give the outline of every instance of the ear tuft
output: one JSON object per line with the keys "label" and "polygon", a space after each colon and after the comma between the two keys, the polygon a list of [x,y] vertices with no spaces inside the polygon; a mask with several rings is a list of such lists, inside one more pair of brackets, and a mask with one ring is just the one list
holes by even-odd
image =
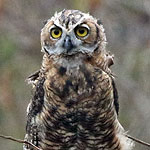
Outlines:
{"label": "ear tuft", "polygon": [[99,19],[98,18],[97,23],[98,25],[102,25],[102,21]]}
{"label": "ear tuft", "polygon": [[44,26],[48,21],[49,20],[44,20],[43,22]]}

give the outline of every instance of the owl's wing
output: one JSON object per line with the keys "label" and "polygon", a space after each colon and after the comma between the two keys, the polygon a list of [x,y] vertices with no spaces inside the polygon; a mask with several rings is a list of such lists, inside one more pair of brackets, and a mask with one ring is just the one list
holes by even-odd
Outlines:
{"label": "owl's wing", "polygon": [[115,109],[117,113],[118,116],[119,110],[119,106],[118,93],[114,79],[112,77],[112,85],[113,89],[114,103]]}
{"label": "owl's wing", "polygon": [[[44,77],[39,77],[39,71],[37,71],[37,72],[30,76],[29,78],[34,81],[37,80],[36,83],[35,87],[33,89],[33,96],[27,108],[27,118],[26,133],[25,140],[30,142],[37,146],[39,146],[39,142],[40,140],[38,135],[39,131],[41,128],[40,129],[40,124],[36,121],[36,117],[41,111],[43,106],[44,100],[44,90],[43,86],[45,79]],[[29,145],[25,144],[23,148],[25,149],[23,150],[33,150]]]}
{"label": "owl's wing", "polygon": [[34,83],[36,79],[37,80],[38,79],[40,72],[40,70],[37,70],[37,71],[30,75],[26,80],[29,84],[32,83]]}
{"label": "owl's wing", "polygon": [[[118,97],[118,93],[115,82],[113,76],[111,77],[112,83],[113,92],[114,100],[114,105],[118,116],[119,110],[119,104]],[[110,75],[114,75],[111,73],[110,67],[114,64],[114,56],[115,55],[111,54],[111,52],[107,52],[106,55],[106,60],[105,67],[103,67],[108,69],[108,74],[110,70]]]}

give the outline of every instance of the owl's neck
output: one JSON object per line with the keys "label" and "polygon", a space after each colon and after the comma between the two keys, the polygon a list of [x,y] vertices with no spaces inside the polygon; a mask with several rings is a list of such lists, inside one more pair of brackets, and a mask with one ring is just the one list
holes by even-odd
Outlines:
{"label": "owl's neck", "polygon": [[67,70],[74,70],[78,69],[81,64],[82,66],[83,60],[84,59],[80,57],[82,56],[68,57],[49,57],[48,55],[44,55],[43,57],[43,61],[41,69],[41,72],[45,74],[46,73],[50,70],[52,69],[50,68],[57,68],[62,67],[66,69]]}
{"label": "owl's neck", "polygon": [[97,67],[100,68],[105,72],[109,74],[111,74],[110,66],[113,65],[113,58],[114,56],[108,53],[98,53],[100,54],[95,54],[91,56],[87,56],[82,54],[74,55],[76,56],[62,57],[51,57],[45,54],[43,57],[42,70],[42,72],[46,72],[52,68],[54,66],[59,67],[57,66],[61,66],[67,69],[68,70],[73,70],[77,69],[84,64],[89,63],[87,64],[91,64],[93,67]]}

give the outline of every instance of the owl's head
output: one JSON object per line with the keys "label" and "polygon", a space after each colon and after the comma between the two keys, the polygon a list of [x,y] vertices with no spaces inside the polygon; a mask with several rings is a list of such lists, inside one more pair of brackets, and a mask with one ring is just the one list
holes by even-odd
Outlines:
{"label": "owl's head", "polygon": [[77,10],[64,10],[56,14],[50,19],[48,20],[47,21],[44,27],[41,32],[41,39],[42,51],[46,53],[51,56],[60,56],[64,57],[76,55],[76,54],[91,55],[96,51],[104,51],[105,49],[106,41],[106,37],[104,31],[104,29],[102,25],[98,23],[98,21],[90,15]]}

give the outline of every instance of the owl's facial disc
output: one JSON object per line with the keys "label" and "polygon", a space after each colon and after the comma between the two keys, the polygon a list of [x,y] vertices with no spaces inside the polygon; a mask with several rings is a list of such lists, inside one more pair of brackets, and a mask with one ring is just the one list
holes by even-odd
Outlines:
{"label": "owl's facial disc", "polygon": [[57,13],[49,20],[48,21],[42,30],[41,35],[41,39],[42,51],[48,53],[49,55],[58,56],[60,55],[65,56],[70,55],[68,56],[74,55],[79,53],[91,55],[96,49],[98,49],[100,43],[102,47],[103,50],[104,48],[106,43],[106,39],[104,31],[103,26],[97,24],[97,20],[88,14],[83,13],[79,11],[73,10],[65,10],[61,12],[57,14]]}
{"label": "owl's facial disc", "polygon": [[55,25],[52,25],[49,29],[49,41],[45,40],[43,46],[44,46],[44,50],[48,52],[49,55],[66,55],[64,56],[70,55],[68,56],[73,55],[79,53],[84,53],[82,54],[93,52],[97,45],[97,44],[89,42],[86,42],[91,35],[92,31],[93,32],[90,27],[86,24],[82,24],[78,25],[74,28],[69,30],[64,28],[59,27]]}

